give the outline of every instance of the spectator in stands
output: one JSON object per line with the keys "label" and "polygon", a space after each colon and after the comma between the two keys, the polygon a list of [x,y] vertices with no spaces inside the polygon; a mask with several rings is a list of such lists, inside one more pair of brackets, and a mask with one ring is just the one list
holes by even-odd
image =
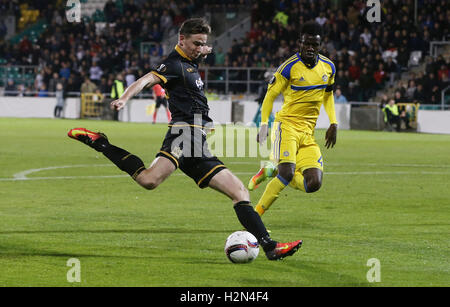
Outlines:
{"label": "spectator in stands", "polygon": [[99,87],[100,93],[104,94],[109,93],[110,93],[111,89],[111,88],[108,84],[107,78],[104,76],[102,76]]}
{"label": "spectator in stands", "polygon": [[397,89],[394,94],[394,100],[396,104],[398,103],[407,102],[407,100],[403,93],[401,89]]}
{"label": "spectator in stands", "polygon": [[383,93],[382,98],[380,102],[380,108],[382,109],[388,104],[389,100],[387,95],[385,93],[384,95]]}
{"label": "spectator in stands", "polygon": [[348,69],[349,73],[349,74],[351,81],[354,81],[359,79],[361,74],[361,69],[359,65],[357,64],[355,59],[354,58],[351,60],[351,64]]}
{"label": "spectator in stands", "polygon": [[131,69],[127,69],[126,71],[125,80],[126,87],[130,86],[136,79],[136,77],[134,73]]}
{"label": "spectator in stands", "polygon": [[430,103],[433,104],[441,104],[441,96],[440,89],[438,85],[434,85],[431,91],[430,99]]}
{"label": "spectator in stands", "polygon": [[17,96],[21,97],[25,96],[25,85],[23,84],[18,84],[17,87]]}
{"label": "spectator in stands", "polygon": [[100,80],[104,72],[102,70],[97,64],[98,63],[94,61],[92,64],[92,65],[89,70],[90,76],[91,81],[97,85],[101,84],[100,83]]}
{"label": "spectator in stands", "polygon": [[67,81],[70,76],[71,72],[70,68],[70,64],[66,62],[62,62],[61,65],[62,66],[59,72],[60,77],[65,79]]}
{"label": "spectator in stands", "polygon": [[420,84],[418,84],[413,96],[413,100],[416,102],[423,104],[427,103],[427,98],[425,92],[423,88],[423,85],[419,83]]}
{"label": "spectator in stands", "polygon": [[80,86],[77,85],[75,81],[73,76],[71,76],[67,81],[65,88],[65,90],[67,94],[67,96],[74,96],[74,92],[75,93],[80,91]]}
{"label": "spectator in stands", "polygon": [[380,63],[377,71],[374,72],[373,76],[375,83],[375,89],[378,90],[382,89],[384,86],[386,75],[386,73],[384,69],[384,65],[381,63]]}
{"label": "spectator in stands", "polygon": [[158,51],[156,48],[151,51],[151,54],[149,62],[151,67],[154,68],[160,63],[161,63],[162,56],[158,54],[160,53]]}
{"label": "spectator in stands", "polygon": [[411,79],[413,80],[409,80],[408,85],[408,87],[405,93],[406,99],[409,101],[414,101],[414,94],[416,91],[416,85],[415,80]]}
{"label": "spectator in stands", "polygon": [[85,76],[84,81],[81,86],[80,91],[82,93],[94,93],[97,88],[97,85],[91,81],[89,77],[87,76]]}
{"label": "spectator in stands", "polygon": [[423,80],[424,86],[425,91],[428,96],[431,96],[431,92],[434,86],[438,84],[438,81],[433,72],[430,72],[429,74],[425,76]]}
{"label": "spectator in stands", "polygon": [[369,72],[366,66],[362,70],[362,71],[361,75],[359,79],[359,84],[362,91],[362,94],[361,99],[364,101],[368,101],[368,99],[372,96],[375,83],[375,81],[373,77]]}
{"label": "spectator in stands", "polygon": [[159,42],[158,43],[162,41],[163,34],[160,29],[157,23],[154,23],[151,30],[148,35],[149,42],[150,41],[155,42]]}
{"label": "spectator in stands", "polygon": [[388,57],[385,66],[385,70],[389,81],[388,85],[391,86],[393,86],[397,75],[398,74],[400,73],[398,69],[398,67],[396,63],[394,62],[392,57]]}
{"label": "spectator in stands", "polygon": [[13,79],[8,79],[7,84],[4,90],[4,96],[17,96],[17,88],[15,84]]}
{"label": "spectator in stands", "polygon": [[41,86],[41,87],[38,92],[38,97],[47,97],[49,96],[47,88],[44,82]]}
{"label": "spectator in stands", "polygon": [[363,40],[363,42],[366,46],[370,47],[371,45],[371,41],[372,35],[367,27],[363,29],[365,30],[364,31],[360,36]]}
{"label": "spectator in stands", "polygon": [[173,20],[169,13],[170,12],[166,9],[164,9],[162,14],[160,18],[160,28],[163,29],[164,33],[163,35],[168,35],[173,25]]}
{"label": "spectator in stands", "polygon": [[49,84],[48,88],[49,92],[53,92],[52,93],[56,92],[56,85],[61,82],[62,82],[62,80],[59,76],[57,72],[55,72],[52,74],[52,78],[49,80]]}
{"label": "spectator in stands", "polygon": [[334,97],[335,103],[346,103],[348,102],[346,97],[343,95],[342,94],[341,89],[339,88],[337,88],[335,92]]}
{"label": "spectator in stands", "polygon": [[445,64],[442,64],[440,67],[440,68],[438,72],[438,80],[441,81],[447,76],[448,78],[449,74],[449,70]]}
{"label": "spectator in stands", "polygon": [[20,43],[19,44],[19,48],[22,55],[22,56],[26,56],[32,49],[32,44],[30,40],[29,40],[27,35],[25,35],[22,39]]}
{"label": "spectator in stands", "polygon": [[41,88],[41,87],[44,82],[44,72],[42,70],[38,70],[36,67],[35,71],[35,75],[34,88],[37,89]]}

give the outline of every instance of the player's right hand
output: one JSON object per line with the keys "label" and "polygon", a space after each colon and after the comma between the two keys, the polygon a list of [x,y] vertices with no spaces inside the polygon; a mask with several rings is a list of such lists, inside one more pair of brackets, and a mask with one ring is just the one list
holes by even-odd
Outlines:
{"label": "player's right hand", "polygon": [[260,130],[257,136],[257,142],[261,144],[265,142],[267,138],[268,134],[268,125],[266,124],[261,124]]}
{"label": "player's right hand", "polygon": [[127,101],[123,99],[119,99],[112,101],[110,105],[111,105],[111,107],[117,110],[120,110],[126,105]]}

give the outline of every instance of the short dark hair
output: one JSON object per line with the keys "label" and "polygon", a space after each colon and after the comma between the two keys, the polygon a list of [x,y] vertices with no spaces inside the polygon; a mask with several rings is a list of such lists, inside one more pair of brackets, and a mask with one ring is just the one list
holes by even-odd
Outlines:
{"label": "short dark hair", "polygon": [[191,18],[183,22],[180,28],[179,33],[180,35],[189,36],[195,34],[208,34],[208,36],[211,32],[211,28],[210,26],[204,18]]}
{"label": "short dark hair", "polygon": [[300,36],[301,38],[304,34],[314,36],[318,35],[322,36],[323,34],[322,26],[316,22],[312,21],[311,21],[304,23],[301,29]]}

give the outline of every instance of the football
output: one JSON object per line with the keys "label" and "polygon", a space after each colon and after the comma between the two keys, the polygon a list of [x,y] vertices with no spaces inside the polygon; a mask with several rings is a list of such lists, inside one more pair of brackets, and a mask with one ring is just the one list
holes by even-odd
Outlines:
{"label": "football", "polygon": [[252,261],[258,256],[259,252],[259,245],[256,238],[250,233],[246,231],[237,231],[228,236],[226,241],[224,250],[229,260],[234,263],[247,263]]}

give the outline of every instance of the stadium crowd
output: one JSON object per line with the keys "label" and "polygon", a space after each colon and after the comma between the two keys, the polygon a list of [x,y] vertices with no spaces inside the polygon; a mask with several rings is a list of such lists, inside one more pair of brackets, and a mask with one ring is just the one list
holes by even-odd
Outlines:
{"label": "stadium crowd", "polygon": [[[449,37],[449,29],[450,11],[446,1],[419,1],[417,24],[414,23],[414,0],[400,1],[393,0],[383,1],[381,22],[368,22],[366,18],[367,8],[364,1],[343,1],[345,9],[328,6],[333,1],[310,1],[306,0],[284,1],[266,1],[253,2],[252,11],[252,28],[245,39],[234,41],[233,45],[227,52],[223,61],[216,61],[216,65],[249,67],[253,66],[264,67],[276,67],[299,48],[297,44],[298,31],[304,22],[313,19],[323,26],[325,34],[321,53],[328,57],[335,63],[337,71],[336,84],[348,101],[366,101],[387,85],[395,85],[394,81],[399,79],[402,72],[407,71],[411,52],[420,50],[423,56],[428,54],[430,41],[441,40]],[[434,62],[430,62],[425,75],[413,76],[410,86],[402,86],[398,89],[404,97],[413,98],[411,89],[406,93],[407,87],[414,87],[412,80],[417,85],[421,84],[424,92],[423,97],[419,89],[417,95],[422,102],[432,102],[424,97],[429,97],[440,91],[448,81],[450,64],[441,57]]]}
{"label": "stadium crowd", "polygon": [[[261,67],[273,70],[298,49],[297,41],[299,29],[304,22],[313,19],[324,27],[324,32],[322,53],[334,62],[337,70],[336,88],[340,90],[341,101],[366,101],[387,85],[394,86],[401,73],[407,70],[411,52],[420,50],[424,58],[428,54],[430,41],[448,38],[450,13],[445,0],[419,0],[417,23],[414,23],[414,0],[403,1],[391,0],[383,1],[381,22],[368,22],[366,18],[367,9],[365,1],[352,1],[266,0],[260,1],[238,0],[226,2],[230,5],[251,7],[252,26],[245,38],[234,40],[229,50],[217,49],[206,61],[205,65],[219,67]],[[56,83],[63,83],[65,92],[79,92],[87,78],[100,92],[109,93],[116,77],[120,75],[126,86],[147,72],[165,56],[161,43],[164,38],[173,34],[184,20],[206,10],[221,6],[221,1],[146,1],[134,0],[113,1],[109,0],[104,7],[106,26],[102,31],[98,31],[93,20],[77,23],[68,23],[65,17],[64,6],[60,8],[53,4],[42,6],[40,1],[28,1],[38,8],[49,24],[47,31],[35,42],[31,42],[26,35],[20,43],[13,45],[4,40],[0,40],[0,58],[6,59],[9,65],[37,65],[35,84],[27,89],[22,85],[8,84],[7,88],[28,91],[39,91],[39,96],[56,90]],[[408,84],[402,84],[397,90],[404,98],[417,100],[423,103],[433,103],[439,100],[438,93],[449,81],[449,62],[441,57],[434,61],[428,57],[426,73],[411,74]],[[144,41],[154,43],[152,48],[141,57],[139,51],[139,43]],[[0,5],[7,5],[17,13],[17,1],[0,0]]]}

